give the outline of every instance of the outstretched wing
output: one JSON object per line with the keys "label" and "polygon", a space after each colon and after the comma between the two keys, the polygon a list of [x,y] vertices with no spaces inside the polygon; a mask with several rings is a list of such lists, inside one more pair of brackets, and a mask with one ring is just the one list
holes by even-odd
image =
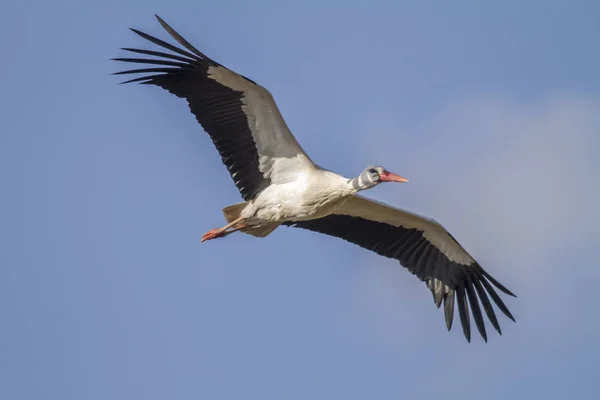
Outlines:
{"label": "outstretched wing", "polygon": [[515,296],[482,268],[442,225],[431,219],[359,196],[352,196],[335,214],[319,219],[290,223],[286,224],[341,238],[386,257],[396,259],[413,274],[423,281],[432,292],[435,304],[439,308],[443,301],[446,326],[450,330],[453,322],[455,298],[458,304],[458,311],[465,336],[469,342],[471,335],[469,311],[469,304],[476,326],[486,342],[487,338],[480,302],[494,328],[501,334],[501,330],[489,297],[503,313],[514,321],[513,317],[493,286],[511,296]]}
{"label": "outstretched wing", "polygon": [[177,96],[187,100],[190,110],[211,138],[244,200],[250,200],[271,183],[277,184],[293,181],[302,170],[316,168],[291,133],[269,91],[251,80],[230,70],[201,53],[160,18],[155,16],[163,27],[185,49],[179,48],[154,37],[134,29],[132,31],[151,42],[172,52],[127,48],[122,50],[154,57],[150,58],[114,58],[117,61],[146,64],[151,67],[117,72],[116,75],[127,74],[145,74],[122,83],[136,82],[158,86]]}

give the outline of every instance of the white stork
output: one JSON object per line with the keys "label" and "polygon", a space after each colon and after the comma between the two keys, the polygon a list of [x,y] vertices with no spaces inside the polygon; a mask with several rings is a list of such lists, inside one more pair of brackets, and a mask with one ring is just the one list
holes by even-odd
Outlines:
{"label": "white stork", "polygon": [[436,221],[359,196],[358,192],[372,188],[383,182],[408,182],[405,178],[390,172],[379,166],[369,166],[357,177],[349,179],[315,165],[291,133],[269,91],[255,82],[230,70],[199,51],[156,15],[162,26],[185,50],[132,28],[137,35],[171,52],[126,48],[122,50],[156,58],[115,58],[116,61],[147,64],[152,67],[122,71],[115,74],[145,74],[122,83],[136,82],[158,86],[187,101],[189,108],[215,145],[244,201],[227,207],[223,211],[227,224],[204,234],[202,241],[223,237],[237,230],[258,237],[265,237],[280,225],[297,227],[337,237],[387,257],[397,260],[431,290],[437,308],[443,303],[447,330],[451,329],[456,301],[464,335],[470,341],[469,304],[477,328],[486,342],[487,338],[480,302],[492,326],[501,334],[500,327],[490,300],[510,319],[515,320],[492,285],[508,295],[515,296],[482,268],[464,248]]}

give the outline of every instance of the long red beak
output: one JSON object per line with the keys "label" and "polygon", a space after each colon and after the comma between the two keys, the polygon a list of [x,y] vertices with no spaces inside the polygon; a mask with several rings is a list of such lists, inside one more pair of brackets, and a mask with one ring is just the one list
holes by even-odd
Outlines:
{"label": "long red beak", "polygon": [[408,179],[399,175],[386,171],[384,171],[384,172],[380,174],[380,180],[383,182],[395,182],[404,183],[408,182]]}

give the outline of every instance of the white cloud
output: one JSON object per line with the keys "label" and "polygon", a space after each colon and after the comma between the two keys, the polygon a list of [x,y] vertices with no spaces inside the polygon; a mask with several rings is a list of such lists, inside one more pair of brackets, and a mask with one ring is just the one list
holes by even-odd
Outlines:
{"label": "white cloud", "polygon": [[[378,160],[392,170],[390,163],[403,167],[398,172],[409,177],[410,184],[370,193],[372,197],[435,218],[448,228],[491,274],[518,294],[526,292],[529,297],[543,297],[546,283],[562,268],[574,268],[554,260],[576,253],[600,238],[600,115],[600,100],[570,93],[556,95],[534,104],[524,104],[491,96],[473,96],[453,102],[420,126],[409,126],[390,117],[392,111],[366,114],[356,136],[362,139],[361,150],[368,149],[364,162]],[[408,322],[412,328],[422,332],[409,315],[399,316],[398,305],[420,301],[430,308],[433,304],[423,284],[403,281],[417,280],[404,271],[396,272],[387,260],[381,260],[379,268],[367,268],[357,285],[359,307],[376,320],[383,335],[397,342],[406,334]],[[507,303],[519,320],[519,308],[528,308],[518,299]],[[598,275],[591,265],[586,271]],[[423,285],[416,294],[411,291],[419,285]]]}

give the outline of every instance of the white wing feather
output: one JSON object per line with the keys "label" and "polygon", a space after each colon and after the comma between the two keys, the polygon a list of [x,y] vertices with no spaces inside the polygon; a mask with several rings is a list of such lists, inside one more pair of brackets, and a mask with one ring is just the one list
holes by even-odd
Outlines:
{"label": "white wing feather", "polygon": [[292,134],[281,114],[272,95],[266,88],[245,79],[236,73],[221,66],[209,67],[209,77],[221,84],[234,90],[243,92],[243,110],[247,117],[249,125],[259,156],[259,168],[265,178],[269,178],[273,184],[282,184],[296,180],[299,174],[317,168],[313,163]]}

